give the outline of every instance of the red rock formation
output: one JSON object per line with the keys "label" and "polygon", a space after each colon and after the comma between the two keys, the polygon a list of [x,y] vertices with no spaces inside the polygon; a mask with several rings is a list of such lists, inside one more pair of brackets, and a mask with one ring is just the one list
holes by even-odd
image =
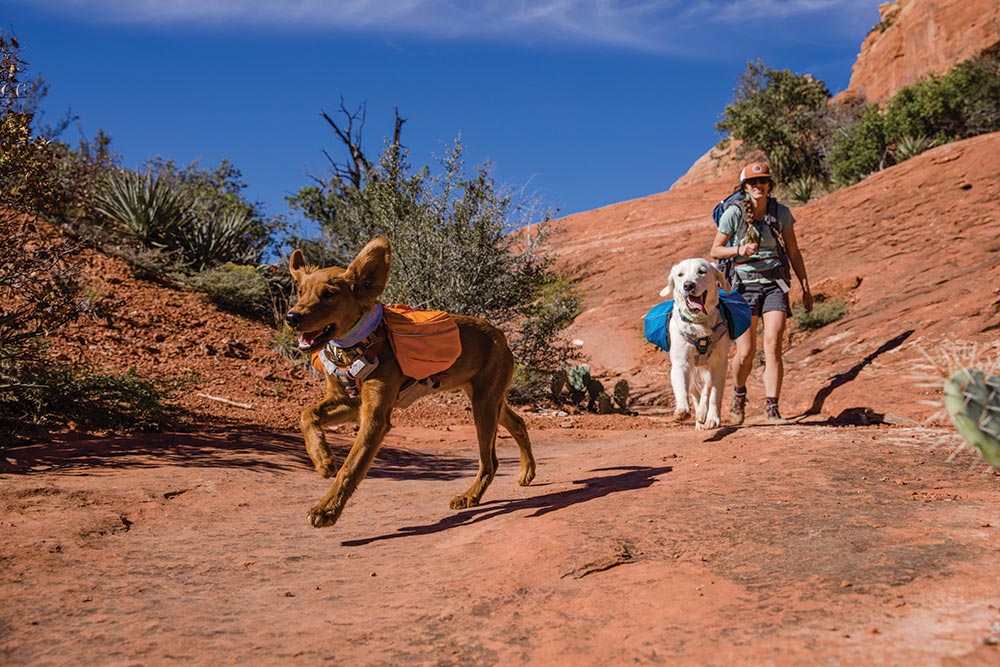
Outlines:
{"label": "red rock formation", "polygon": [[899,0],[879,5],[881,21],[865,39],[852,72],[849,88],[837,98],[860,98],[872,103],[880,103],[889,99],[901,88],[914,83],[931,74],[942,74],[961,61],[1000,47],[1000,3],[995,0]]}

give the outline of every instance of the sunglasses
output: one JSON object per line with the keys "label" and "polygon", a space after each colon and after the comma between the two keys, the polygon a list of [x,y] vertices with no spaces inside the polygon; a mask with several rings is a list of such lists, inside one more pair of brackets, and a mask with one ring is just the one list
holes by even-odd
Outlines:
{"label": "sunglasses", "polygon": [[745,182],[750,185],[761,185],[770,183],[770,179],[765,177],[758,178],[748,178]]}

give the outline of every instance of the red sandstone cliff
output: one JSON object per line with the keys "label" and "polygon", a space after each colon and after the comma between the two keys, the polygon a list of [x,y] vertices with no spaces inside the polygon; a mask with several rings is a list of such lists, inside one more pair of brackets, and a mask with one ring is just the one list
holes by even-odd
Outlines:
{"label": "red sandstone cliff", "polygon": [[881,22],[865,38],[852,73],[848,89],[839,96],[862,98],[872,104],[888,100],[900,89],[932,74],[942,74],[959,62],[983,53],[1000,49],[1000,3],[996,0],[899,0],[880,5]]}

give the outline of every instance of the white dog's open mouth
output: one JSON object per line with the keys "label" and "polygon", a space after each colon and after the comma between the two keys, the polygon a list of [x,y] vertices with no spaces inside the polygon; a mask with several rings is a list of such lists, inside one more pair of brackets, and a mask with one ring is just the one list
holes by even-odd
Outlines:
{"label": "white dog's open mouth", "polygon": [[685,296],[685,301],[688,311],[704,313],[705,312],[705,299],[707,292],[704,292],[700,295],[690,294]]}
{"label": "white dog's open mouth", "polygon": [[311,351],[319,347],[327,341],[332,335],[335,328],[335,324],[331,324],[321,330],[306,332],[301,332],[298,344],[298,348],[303,351]]}

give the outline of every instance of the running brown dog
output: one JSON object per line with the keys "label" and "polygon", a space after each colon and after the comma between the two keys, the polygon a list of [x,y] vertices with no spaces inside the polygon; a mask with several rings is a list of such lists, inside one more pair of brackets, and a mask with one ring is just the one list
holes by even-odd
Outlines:
{"label": "running brown dog", "polygon": [[[337,378],[327,372],[325,398],[303,410],[300,424],[306,448],[317,472],[326,479],[334,475],[335,461],[324,434],[323,426],[348,421],[359,422],[356,438],[328,493],[307,513],[313,527],[333,526],[339,518],[347,501],[368,472],[375,455],[391,426],[391,415],[405,380],[390,344],[385,344],[377,351],[378,365],[360,384],[357,397],[350,397]],[[463,390],[471,400],[479,448],[479,471],[469,490],[451,499],[450,508],[459,509],[477,505],[496,473],[498,462],[495,443],[499,423],[509,431],[519,447],[521,468],[518,483],[527,486],[535,477],[535,463],[525,422],[510,407],[506,399],[514,368],[513,357],[503,332],[481,319],[457,314],[452,316],[458,326],[462,349],[459,357],[443,376],[434,391]],[[300,333],[299,348],[307,353],[322,349],[330,340],[342,336],[374,309],[389,279],[391,257],[390,241],[379,236],[368,243],[346,269],[308,267],[301,251],[296,249],[290,257],[290,272],[298,287],[298,300],[285,316],[289,327]]]}

